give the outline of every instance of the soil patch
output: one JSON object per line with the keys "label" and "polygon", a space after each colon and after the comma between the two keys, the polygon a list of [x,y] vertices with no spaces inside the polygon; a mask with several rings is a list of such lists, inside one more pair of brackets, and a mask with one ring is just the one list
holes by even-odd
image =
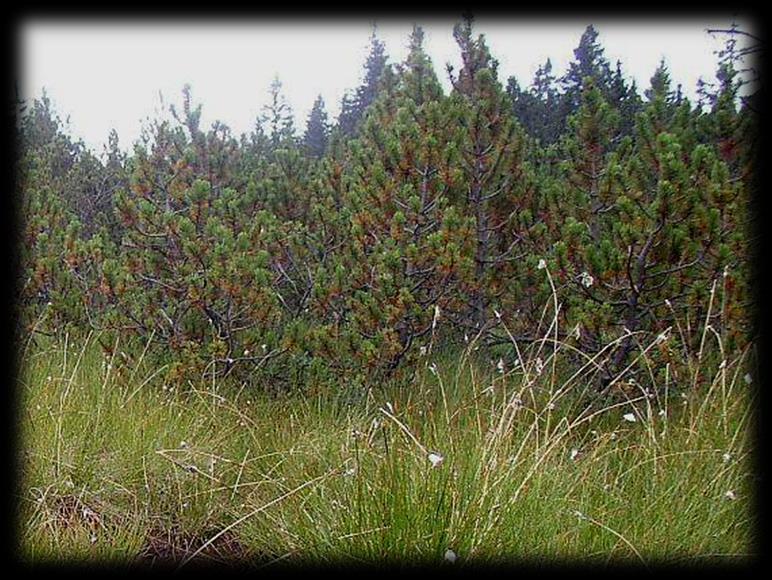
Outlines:
{"label": "soil patch", "polygon": [[[150,531],[145,543],[137,557],[137,563],[154,567],[176,567],[189,557],[216,535],[218,531],[198,535],[184,532],[175,528],[170,529],[155,529]],[[191,559],[185,567],[197,567],[211,565],[224,565],[232,567],[242,567],[262,560],[251,553],[233,532],[225,532]]]}

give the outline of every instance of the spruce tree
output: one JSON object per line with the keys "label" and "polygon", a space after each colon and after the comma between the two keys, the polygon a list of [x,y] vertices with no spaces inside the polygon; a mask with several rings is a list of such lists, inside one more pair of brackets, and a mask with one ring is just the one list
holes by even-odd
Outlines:
{"label": "spruce tree", "polygon": [[530,87],[527,91],[521,89],[516,79],[512,77],[508,80],[507,91],[513,103],[513,110],[516,117],[528,134],[544,145],[549,145],[556,142],[562,130],[564,120],[561,116],[561,103],[556,78],[552,73],[552,65],[549,58],[547,61],[537,69]]}
{"label": "spruce tree", "polygon": [[364,75],[362,83],[353,93],[348,92],[344,95],[338,120],[338,126],[343,133],[350,136],[356,134],[367,109],[375,100],[388,58],[385,52],[385,45],[377,36],[374,26],[370,39],[369,51],[364,66]]}
{"label": "spruce tree", "polygon": [[610,65],[604,54],[604,50],[598,40],[598,33],[593,25],[588,25],[582,35],[578,45],[574,51],[574,60],[570,63],[567,71],[561,80],[563,87],[563,109],[565,115],[571,115],[580,108],[585,79],[592,78],[603,93],[611,74]]}
{"label": "spruce tree", "polygon": [[632,134],[635,123],[635,117],[642,105],[634,82],[628,86],[622,71],[621,62],[617,61],[614,71],[598,39],[599,35],[595,27],[591,25],[586,28],[574,53],[574,57],[561,81],[563,89],[561,106],[562,116],[565,121],[580,108],[585,79],[591,78],[606,102],[620,113],[619,132],[624,135]]}
{"label": "spruce tree", "polygon": [[313,157],[319,158],[324,154],[327,144],[330,129],[327,118],[327,114],[324,105],[324,100],[320,94],[315,101],[312,109],[309,115],[303,140],[306,151]]}

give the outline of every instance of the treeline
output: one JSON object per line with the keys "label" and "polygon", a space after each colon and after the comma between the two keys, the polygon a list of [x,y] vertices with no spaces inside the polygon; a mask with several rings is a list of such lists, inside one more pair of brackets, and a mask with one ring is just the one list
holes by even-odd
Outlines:
{"label": "treeline", "polygon": [[[46,97],[29,105],[19,119],[18,148],[21,266],[19,285],[20,320],[27,332],[51,332],[65,324],[103,331],[103,344],[109,351],[117,335],[139,337],[181,377],[225,376],[276,381],[327,378],[363,384],[409,370],[434,347],[476,340],[486,345],[540,340],[553,317],[558,323],[550,335],[598,358],[599,381],[607,381],[629,363],[640,330],[655,336],[686,322],[693,332],[707,321],[736,347],[749,341],[748,202],[752,187],[756,118],[749,106],[737,106],[740,82],[732,38],[721,56],[715,84],[701,87],[701,102],[694,106],[671,81],[663,61],[643,94],[606,60],[594,29],[587,27],[566,75],[556,79],[547,60],[526,90],[512,77],[504,85],[486,41],[467,19],[453,28],[463,64],[447,70],[453,88],[446,96],[424,47],[422,29],[414,27],[406,61],[392,65],[374,33],[360,88],[346,93],[337,123],[330,122],[320,96],[300,134],[277,79],[270,87],[270,101],[251,133],[237,137],[221,122],[204,129],[189,87],[184,88],[181,110],[171,106],[171,118],[151,120],[129,156],[121,151],[114,131],[102,160],[69,137]],[[660,349],[664,368],[678,350]]]}

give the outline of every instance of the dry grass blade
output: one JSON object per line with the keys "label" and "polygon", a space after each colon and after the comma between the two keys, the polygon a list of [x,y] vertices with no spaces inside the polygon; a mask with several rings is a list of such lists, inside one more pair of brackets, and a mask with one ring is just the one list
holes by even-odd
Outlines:
{"label": "dry grass blade", "polygon": [[181,562],[177,568],[180,569],[219,538],[240,524],[259,513],[277,504],[294,495],[304,489],[328,477],[334,473],[340,471],[340,466],[318,477],[308,481],[265,504],[249,512],[224,528],[216,534]]}

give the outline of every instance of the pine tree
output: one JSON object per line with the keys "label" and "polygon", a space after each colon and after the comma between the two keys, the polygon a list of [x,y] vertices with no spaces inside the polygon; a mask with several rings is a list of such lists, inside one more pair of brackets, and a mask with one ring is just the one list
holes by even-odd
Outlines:
{"label": "pine tree", "polygon": [[[687,315],[698,324],[703,318],[712,282],[719,279],[729,256],[724,247],[723,208],[734,193],[725,164],[705,145],[689,145],[689,131],[680,125],[682,118],[677,113],[666,75],[660,69],[647,93],[649,101],[638,118],[634,140],[626,137],[616,148],[604,150],[603,129],[608,105],[591,82],[585,85],[583,104],[570,122],[574,132],[567,178],[576,205],[568,210],[561,240],[554,246],[560,281],[565,287],[570,329],[579,324],[584,349],[596,351],[618,338],[619,342],[603,365],[602,382],[607,385],[628,363],[630,354],[636,346],[635,332],[646,330],[660,332],[675,324],[673,317]],[[586,167],[601,167],[600,172],[588,172]]]}
{"label": "pine tree", "polygon": [[19,324],[30,331],[35,323],[41,331],[51,331],[68,322],[82,322],[81,297],[73,277],[71,257],[80,234],[81,226],[74,212],[67,207],[60,190],[54,188],[50,169],[40,154],[27,152],[19,160],[21,173],[18,186],[17,199],[21,217],[17,248],[19,252],[19,271],[17,305],[20,309]]}
{"label": "pine tree", "polygon": [[44,92],[40,100],[36,100],[20,119],[20,153],[28,152],[45,164],[50,185],[60,192],[67,206],[77,216],[86,237],[92,235],[103,221],[100,216],[109,213],[112,201],[110,193],[104,186],[105,179],[104,168],[98,158],[86,148],[82,140],[73,140],[68,134],[67,125],[54,111],[50,100]]}
{"label": "pine tree", "polygon": [[497,79],[497,63],[491,56],[483,36],[473,39],[471,19],[454,27],[454,36],[461,50],[462,67],[455,78],[449,66],[453,88],[452,100],[458,112],[462,138],[461,159],[465,182],[465,209],[474,220],[473,251],[474,267],[465,289],[468,299],[468,313],[457,321],[479,331],[487,330],[493,308],[510,313],[511,309],[504,309],[497,301],[508,291],[516,276],[518,262],[527,230],[535,223],[534,193],[526,161],[525,138],[522,130],[513,118],[507,97]]}
{"label": "pine tree", "polygon": [[[737,49],[735,34],[730,34],[723,48],[717,52],[718,60],[715,85],[709,88],[703,87],[703,97],[709,109],[699,116],[697,131],[702,142],[714,146],[719,157],[727,164],[732,181],[737,184],[734,197],[723,200],[722,215],[723,229],[727,233],[724,251],[734,258],[729,261],[724,280],[729,294],[725,299],[731,306],[731,318],[741,327],[746,325],[740,304],[746,304],[750,299],[750,288],[754,286],[751,276],[759,274],[748,267],[751,262],[752,248],[749,240],[753,238],[752,230],[758,227],[758,212],[750,211],[754,189],[758,198],[759,187],[757,165],[757,153],[759,149],[759,117],[755,110],[739,97],[742,81],[736,66],[742,59],[742,53]],[[732,337],[738,342],[743,342],[742,338],[736,334]],[[743,103],[739,109],[737,103]]]}
{"label": "pine tree", "polygon": [[[196,124],[200,108],[192,109],[187,99],[183,114],[173,121],[156,121],[146,128],[147,145],[137,144],[131,166],[130,189],[119,192],[115,207],[125,232],[118,252],[99,261],[101,271],[89,298],[102,304],[104,328],[138,335],[174,357],[174,373],[198,376],[205,372],[219,375],[248,373],[288,350],[282,343],[284,314],[271,269],[271,243],[278,238],[276,219],[267,211],[255,185],[239,192],[230,185],[245,178],[230,175],[242,166],[229,155],[236,142],[221,123],[215,123],[206,134]],[[94,243],[88,250],[105,253],[104,246]],[[251,175],[247,178],[253,183],[260,177]]]}
{"label": "pine tree", "polygon": [[88,314],[84,290],[93,278],[95,264],[86,259],[84,238],[95,238],[112,198],[101,195],[105,178],[103,165],[84,147],[82,141],[74,141],[66,134],[66,125],[55,112],[45,92],[40,100],[35,100],[19,119],[19,145],[15,197],[20,211],[19,259],[21,278],[17,286],[19,304],[24,309],[18,321],[23,325],[30,322],[30,317],[39,318],[38,329],[55,328],[67,323],[87,325]]}
{"label": "pine tree", "polygon": [[347,90],[344,93],[341,103],[340,112],[337,121],[337,127],[340,132],[347,136],[353,136],[356,130],[358,118],[357,109],[357,103],[353,91]]}
{"label": "pine tree", "polygon": [[348,327],[346,344],[353,356],[371,368],[393,370],[406,358],[413,357],[428,346],[441,314],[455,298],[454,289],[462,259],[463,231],[458,213],[448,202],[457,179],[456,123],[423,47],[423,31],[416,26],[411,36],[410,52],[396,77],[393,91],[384,90],[376,100],[351,151],[354,162],[347,199],[351,212],[351,242],[336,265],[337,276],[331,286],[349,297],[344,302],[333,301],[330,294],[324,295],[324,305],[333,312],[330,337],[336,337],[340,349],[341,325]]}

